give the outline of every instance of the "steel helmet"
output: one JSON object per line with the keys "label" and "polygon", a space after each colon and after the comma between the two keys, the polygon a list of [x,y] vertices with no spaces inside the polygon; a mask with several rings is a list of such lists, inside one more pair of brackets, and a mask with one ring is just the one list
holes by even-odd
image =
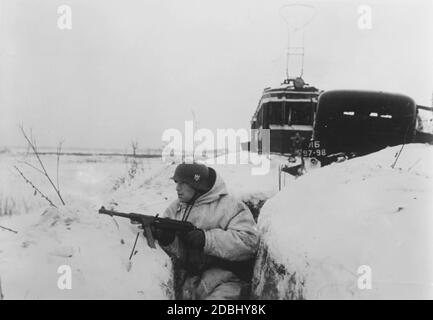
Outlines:
{"label": "steel helmet", "polygon": [[174,175],[170,178],[178,182],[182,182],[187,184],[196,190],[205,191],[209,190],[208,182],[209,180],[209,168],[205,165],[197,163],[182,163],[177,166],[175,170]]}

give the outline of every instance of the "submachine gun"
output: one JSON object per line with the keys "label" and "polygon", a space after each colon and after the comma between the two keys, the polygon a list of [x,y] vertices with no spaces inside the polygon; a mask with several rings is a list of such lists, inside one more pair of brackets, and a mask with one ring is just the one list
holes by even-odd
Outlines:
{"label": "submachine gun", "polygon": [[155,244],[155,240],[152,233],[151,228],[173,231],[179,234],[185,234],[197,228],[190,222],[158,217],[158,215],[154,216],[145,215],[136,213],[124,213],[106,209],[102,206],[99,210],[99,214],[104,214],[112,216],[116,216],[124,218],[130,219],[131,223],[140,224],[142,225],[144,232],[144,236],[146,237],[148,245],[152,248],[156,248]]}

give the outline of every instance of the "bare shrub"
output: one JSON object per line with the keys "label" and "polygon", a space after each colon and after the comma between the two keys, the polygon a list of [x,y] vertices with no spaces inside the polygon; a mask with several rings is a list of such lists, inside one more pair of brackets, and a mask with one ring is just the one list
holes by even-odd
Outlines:
{"label": "bare shrub", "polygon": [[[45,176],[57,195],[62,205],[66,205],[60,192],[59,181],[59,171],[60,157],[63,141],[58,144],[57,151],[57,183],[55,184],[48,173],[44,164],[40,156],[35,138],[33,136],[31,130],[29,135],[24,129],[23,125],[20,125],[21,132],[28,143],[28,150],[32,150],[38,161],[39,168],[25,161],[20,162],[32,168],[44,176]],[[50,205],[54,207],[57,207],[52,200],[47,197],[31,180],[27,178],[21,170],[16,166],[14,166],[23,179],[34,189],[34,193],[39,195],[46,200],[47,200]]]}

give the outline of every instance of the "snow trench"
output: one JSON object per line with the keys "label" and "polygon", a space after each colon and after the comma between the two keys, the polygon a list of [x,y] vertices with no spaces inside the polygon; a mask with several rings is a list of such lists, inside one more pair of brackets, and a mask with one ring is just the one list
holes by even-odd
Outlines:
{"label": "snow trench", "polygon": [[[304,279],[295,273],[289,271],[284,264],[277,262],[269,252],[267,243],[261,234],[261,238],[254,265],[253,276],[251,280],[250,289],[248,296],[250,300],[276,300],[280,299],[287,300],[304,300]],[[261,209],[267,200],[261,200],[259,201],[244,201],[253,215],[257,222]]]}

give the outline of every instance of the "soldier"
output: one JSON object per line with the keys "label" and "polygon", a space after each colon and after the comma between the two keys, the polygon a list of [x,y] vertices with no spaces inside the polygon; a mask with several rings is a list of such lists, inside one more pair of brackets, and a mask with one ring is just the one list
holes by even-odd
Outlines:
{"label": "soldier", "polygon": [[248,282],[251,278],[255,255],[258,247],[259,236],[256,224],[250,211],[244,204],[228,194],[225,184],[219,175],[211,168],[201,164],[194,163],[188,164],[185,163],[178,165],[172,178],[175,182],[178,198],[166,209],[164,216],[173,219],[192,222],[197,228],[183,236],[179,236],[173,232],[159,229],[153,230],[154,236],[161,246],[173,259],[175,270],[176,299],[235,299],[244,298],[245,292],[249,289]]}

